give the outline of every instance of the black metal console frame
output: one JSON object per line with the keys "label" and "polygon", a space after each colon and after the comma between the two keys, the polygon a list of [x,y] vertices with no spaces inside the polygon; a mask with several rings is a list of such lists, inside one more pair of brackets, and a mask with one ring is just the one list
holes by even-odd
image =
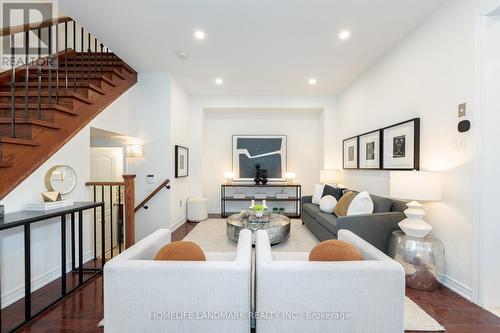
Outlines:
{"label": "black metal console frame", "polygon": [[[24,306],[25,304],[25,317],[23,321],[9,332],[15,331],[74,291],[84,284],[84,280],[83,276],[84,272],[95,272],[87,280],[87,281],[102,271],[105,263],[105,250],[102,246],[102,263],[101,268],[83,268],[83,212],[87,210],[101,208],[101,221],[105,221],[105,211],[103,202],[75,202],[73,205],[59,209],[44,211],[23,211],[6,214],[0,220],[0,231],[6,230],[19,227],[23,227],[24,231],[24,257],[25,289]],[[32,314],[31,289],[31,224],[51,219],[60,217],[61,229],[61,296],[36,313]],[[67,290],[66,281],[66,218],[69,214],[71,221],[71,247],[72,271],[78,271],[78,282],[76,286],[70,290]],[[75,265],[75,214],[78,214],[78,266]],[[102,228],[102,240],[105,240],[105,228]],[[0,331],[1,329],[1,310],[0,308]],[[94,253],[94,258],[96,258],[97,253]]]}

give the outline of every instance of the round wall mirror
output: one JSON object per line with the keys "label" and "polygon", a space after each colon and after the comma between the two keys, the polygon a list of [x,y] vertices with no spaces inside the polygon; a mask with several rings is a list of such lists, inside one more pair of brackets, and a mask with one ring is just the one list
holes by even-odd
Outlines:
{"label": "round wall mirror", "polygon": [[76,186],[77,182],[77,177],[76,173],[73,168],[66,165],[56,165],[48,170],[45,177],[45,184],[48,191],[53,191],[58,192],[62,195],[67,194],[74,190]]}

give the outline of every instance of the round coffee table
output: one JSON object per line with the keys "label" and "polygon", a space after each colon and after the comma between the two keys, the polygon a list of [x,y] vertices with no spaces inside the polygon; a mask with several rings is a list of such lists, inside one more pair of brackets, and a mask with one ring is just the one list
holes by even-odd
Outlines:
{"label": "round coffee table", "polygon": [[229,216],[227,219],[226,229],[228,238],[236,242],[238,241],[240,229],[248,229],[252,231],[252,244],[255,244],[255,236],[257,230],[266,230],[269,236],[271,245],[281,243],[287,240],[290,234],[290,219],[283,215],[270,213],[265,215],[261,218],[257,218],[247,213],[240,213]]}

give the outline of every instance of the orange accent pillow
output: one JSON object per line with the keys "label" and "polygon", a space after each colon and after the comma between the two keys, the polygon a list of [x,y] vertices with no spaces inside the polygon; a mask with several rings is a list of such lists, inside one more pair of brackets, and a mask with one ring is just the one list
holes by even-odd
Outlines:
{"label": "orange accent pillow", "polygon": [[155,256],[153,260],[163,260],[186,261],[207,261],[203,251],[200,246],[193,242],[187,241],[177,241],[168,244],[162,247]]}
{"label": "orange accent pillow", "polygon": [[352,191],[345,193],[339,200],[334,211],[337,216],[346,216],[349,206],[354,198],[356,197],[357,193]]}
{"label": "orange accent pillow", "polygon": [[311,251],[309,255],[309,261],[356,261],[363,260],[363,257],[360,251],[354,246],[344,241],[331,239],[324,241],[315,246]]}

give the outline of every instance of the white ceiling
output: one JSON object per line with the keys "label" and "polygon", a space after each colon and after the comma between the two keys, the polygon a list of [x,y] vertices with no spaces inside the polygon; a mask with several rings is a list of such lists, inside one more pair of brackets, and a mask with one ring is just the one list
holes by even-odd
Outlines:
{"label": "white ceiling", "polygon": [[[285,95],[334,94],[343,89],[436,8],[444,0],[141,0],[59,0],[60,8],[79,23],[87,27],[139,72],[170,72],[191,95]],[[340,42],[337,36],[341,29],[348,29],[352,32],[350,41]],[[202,29],[206,34],[206,39],[200,42],[193,38],[194,29]],[[189,60],[182,60],[176,55],[180,49],[189,53]],[[307,79],[315,76],[319,82],[314,86],[308,86]],[[223,77],[224,83],[221,87],[214,84],[214,77]]]}

